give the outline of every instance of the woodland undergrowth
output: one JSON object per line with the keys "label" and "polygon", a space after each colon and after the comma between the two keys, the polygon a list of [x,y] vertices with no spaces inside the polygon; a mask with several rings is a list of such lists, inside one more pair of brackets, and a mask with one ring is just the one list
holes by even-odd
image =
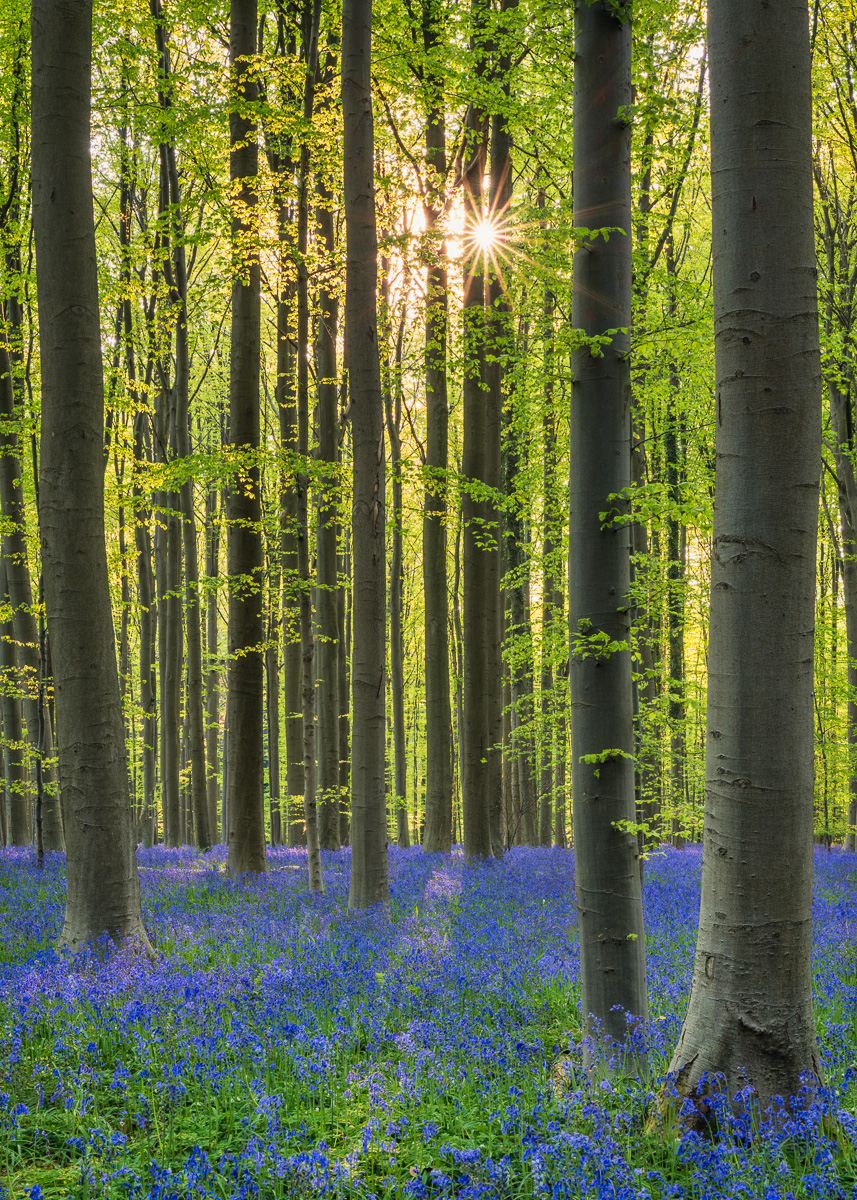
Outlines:
{"label": "woodland undergrowth", "polygon": [[0,852],[0,1196],[120,1200],[183,1200],[298,1197],[529,1198],[812,1198],[857,1196],[857,855],[816,852],[814,977],[827,1091],[760,1129],[750,1117],[721,1119],[716,1139],[647,1126],[687,1002],[698,904],[700,852],[693,848],[657,854],[647,862],[644,890],[652,1021],[644,1035],[650,1077],[589,1082],[582,1071],[571,851],[515,849],[502,862],[467,868],[460,856],[391,850],[392,911],[347,912],[349,851],[323,855],[325,895],[308,892],[304,851],[273,849],[267,875],[239,882],[225,877],[222,852],[139,850],[146,923],[160,953],[156,963],[129,951],[68,959],[53,950],[63,914],[64,860],[51,854],[40,872],[30,849]]}

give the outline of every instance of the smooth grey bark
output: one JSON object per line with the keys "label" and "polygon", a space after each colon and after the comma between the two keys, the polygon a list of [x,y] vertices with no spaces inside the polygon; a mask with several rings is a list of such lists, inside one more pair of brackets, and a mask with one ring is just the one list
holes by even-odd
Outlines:
{"label": "smooth grey bark", "polygon": [[705,818],[700,919],[688,1012],[671,1065],[680,1096],[694,1097],[705,1118],[703,1075],[720,1072],[730,1097],[751,1084],[763,1109],[776,1094],[788,1100],[821,1076],[812,1003],[811,951],[813,794],[813,662],[816,540],[820,465],[820,374],[811,165],[811,71],[806,0],[787,0],[772,11],[763,0],[712,0],[709,11],[717,454],[711,588]]}
{"label": "smooth grey bark", "polygon": [[229,440],[233,449],[244,454],[246,460],[227,492],[227,568],[230,579],[228,629],[227,759],[228,869],[232,875],[266,870],[263,768],[263,551],[261,524],[260,470],[257,455],[260,444],[260,269],[255,222],[258,157],[255,115],[243,102],[254,103],[258,90],[251,64],[256,51],[257,0],[230,0],[230,56],[232,80],[230,122],[230,174],[233,190],[232,238],[235,261],[233,267],[230,378]]}
{"label": "smooth grey bark", "polygon": [[35,0],[32,6],[32,154],[33,222],[36,251],[42,395],[41,427],[40,518],[45,604],[51,640],[59,755],[59,773],[67,853],[67,897],[61,944],[74,950],[103,935],[116,940],[131,938],[150,949],[143,923],[134,842],[105,542],[103,472],[104,400],[90,158],[92,7],[88,0]]}
{"label": "smooth grey bark", "polygon": [[[323,849],[335,850],[340,848],[340,750],[339,661],[341,650],[338,614],[338,573],[337,569],[339,476],[338,471],[338,375],[336,351],[339,317],[339,307],[332,280],[324,277],[318,291],[318,327],[316,340],[318,459],[326,471],[320,483],[316,533],[316,693],[318,728],[318,786],[320,802],[319,837]],[[316,223],[323,252],[331,263],[335,252],[333,198],[324,180],[318,179]]]}
{"label": "smooth grey bark", "polygon": [[385,784],[385,733],[386,605],[384,417],[380,375],[377,306],[377,232],[374,198],[374,141],[371,78],[372,0],[344,0],[342,43],[342,104],[344,120],[344,201],[346,236],[346,365],[350,398],[353,459],[352,557],[352,811],[350,837],[352,849],[349,908],[362,908],[389,901]]}
{"label": "smooth grey bark", "polygon": [[[485,367],[485,282],[483,253],[474,240],[463,262],[462,320],[463,324],[463,498],[462,597],[463,653],[462,707],[463,711],[461,780],[465,854],[468,859],[492,855],[493,816],[502,802],[502,767],[500,747],[502,738],[500,616],[501,549],[498,506],[494,498],[484,498],[484,486],[500,492],[500,416],[495,393],[488,390]],[[465,226],[474,230],[484,218],[484,183],[488,135],[488,117],[475,100],[468,108],[462,177]],[[486,0],[471,0],[471,48],[477,81],[484,76],[487,68],[485,49]]]}
{"label": "smooth grey bark", "polygon": [[[446,265],[446,242],[439,230],[444,204],[443,188],[447,170],[445,117],[441,78],[427,70],[422,77],[428,100],[425,133],[426,189],[423,199],[426,244],[438,255],[427,267],[425,313],[425,381],[426,407],[425,480],[422,535],[424,604],[426,769],[425,821],[422,846],[426,852],[450,851],[452,842],[452,798],[453,790],[452,731],[446,529],[449,414],[447,372],[448,300],[448,273]],[[438,0],[422,0],[422,42],[427,55],[435,51],[440,41],[443,14]]]}
{"label": "smooth grey bark", "polygon": [[[604,238],[582,238],[575,253],[572,325],[581,337],[572,362],[569,562],[570,685],[575,878],[581,960],[581,1000],[584,1029],[602,1052],[628,1034],[628,1019],[647,1020],[644,935],[635,820],[629,594],[630,586],[630,545],[624,504],[608,498],[622,494],[630,482],[630,382],[628,329],[631,323],[631,225],[630,126],[620,113],[632,100],[630,6],[619,15],[611,2],[575,0],[574,136],[574,225],[579,228],[624,230]],[[590,338],[608,338],[592,346]],[[606,510],[614,519],[601,519]]]}

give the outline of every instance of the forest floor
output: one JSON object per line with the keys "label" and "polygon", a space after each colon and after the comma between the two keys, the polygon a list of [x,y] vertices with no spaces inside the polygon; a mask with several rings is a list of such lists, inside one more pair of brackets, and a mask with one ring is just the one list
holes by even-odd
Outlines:
{"label": "forest floor", "polygon": [[30,849],[0,852],[0,1197],[160,1200],[307,1197],[607,1198],[857,1197],[857,856],[816,851],[814,968],[818,1024],[834,1122],[811,1110],[777,1133],[764,1130],[750,1140],[742,1124],[723,1128],[717,1140],[645,1128],[687,1005],[698,903],[700,851],[658,853],[647,862],[644,890],[652,1021],[647,1037],[651,1079],[589,1083],[581,1071],[572,852],[516,849],[502,863],[466,869],[461,856],[391,850],[392,912],[347,913],[349,853],[323,854],[325,895],[309,894],[302,851],[271,850],[268,875],[248,882],[233,882],[223,874],[223,851],[139,851],[145,918],[161,956],[154,964],[134,953],[70,960],[51,949],[60,929],[64,891],[64,861],[51,855],[40,873]]}

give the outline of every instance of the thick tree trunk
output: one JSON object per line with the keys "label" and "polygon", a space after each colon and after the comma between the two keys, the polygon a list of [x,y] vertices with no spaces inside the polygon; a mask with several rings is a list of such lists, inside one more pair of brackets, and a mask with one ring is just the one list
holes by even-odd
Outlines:
{"label": "thick tree trunk", "polygon": [[[616,114],[631,102],[631,23],[620,17],[610,0],[575,0],[574,141],[574,223],[576,227],[622,229],[604,239],[582,239],[575,254],[572,325],[587,338],[607,338],[605,342],[583,343],[574,351],[571,420],[569,571],[570,683],[573,758],[572,779],[576,885],[581,962],[581,1000],[585,1031],[598,1042],[627,1036],[627,1018],[648,1019],[644,937],[635,818],[629,597],[630,549],[623,503],[612,500],[630,484],[630,377],[628,328],[631,323],[631,230],[630,125]],[[605,509],[617,519],[603,520]]]}
{"label": "thick tree trunk", "polygon": [[73,950],[102,935],[118,940],[130,937],[149,947],[142,919],[130,804],[104,530],[103,459],[103,388],[90,161],[90,125],[92,9],[87,0],[35,0],[32,6],[32,107],[33,221],[36,250],[42,385],[40,503],[42,556],[46,610],[50,633],[59,743],[59,770],[67,852],[67,901],[61,943]]}
{"label": "thick tree trunk", "polygon": [[[425,135],[427,190],[423,202],[426,242],[438,258],[427,268],[425,328],[426,426],[425,484],[422,533],[425,629],[426,791],[423,848],[426,852],[449,851],[452,843],[452,718],[451,714],[448,625],[447,546],[446,527],[449,411],[447,388],[448,276],[446,265],[446,243],[442,236],[436,249],[433,244],[443,208],[443,188],[447,169],[445,119],[440,80],[428,75],[425,81],[429,96]],[[440,34],[440,7],[436,0],[423,0],[423,42],[427,51],[436,48]]]}
{"label": "thick tree trunk", "polygon": [[773,10],[762,0],[712,0],[709,12],[717,455],[710,626],[705,819],[701,908],[690,1002],[672,1065],[680,1095],[695,1097],[705,1117],[704,1077],[720,1072],[730,1095],[751,1084],[764,1108],[775,1094],[792,1099],[806,1082],[820,1078],[810,965],[813,803],[813,640],[820,447],[819,362],[811,159],[811,81],[806,0],[788,0]]}
{"label": "thick tree trunk", "polygon": [[[320,844],[324,849],[335,850],[340,848],[339,732],[340,720],[339,693],[339,661],[341,650],[338,616],[338,585],[337,572],[339,479],[338,474],[338,402],[336,345],[338,330],[339,305],[330,281],[325,280],[318,292],[319,319],[316,346],[317,380],[318,455],[326,473],[321,485],[317,514],[316,550],[317,570],[316,610],[316,693],[318,720],[318,785],[320,800]],[[335,254],[333,199],[323,182],[318,183],[317,227],[325,255],[331,265]]]}
{"label": "thick tree trunk", "polygon": [[259,378],[260,372],[260,269],[254,224],[258,162],[255,116],[241,101],[255,102],[258,93],[251,62],[256,51],[257,0],[230,0],[230,55],[232,74],[232,110],[230,114],[230,173],[233,189],[232,233],[235,261],[232,291],[229,440],[235,451],[247,456],[227,493],[227,564],[230,581],[228,628],[227,756],[229,760],[227,807],[228,819],[229,870],[232,875],[266,870],[263,768],[264,685],[263,678],[263,555],[258,453],[260,442]]}
{"label": "thick tree trunk", "polygon": [[350,908],[362,908],[389,900],[385,787],[385,617],[384,416],[380,377],[377,307],[377,235],[374,199],[374,138],[371,87],[372,0],[343,0],[342,101],[344,120],[344,201],[346,232],[346,356],[352,417],[353,473],[352,544],[353,566],[352,793]]}
{"label": "thick tree trunk", "polygon": [[[493,817],[502,804],[502,761],[499,747],[502,739],[500,613],[501,551],[498,507],[495,500],[482,498],[484,486],[500,491],[500,414],[495,393],[488,390],[485,365],[485,282],[483,253],[474,237],[463,265],[464,276],[462,305],[464,374],[463,383],[463,571],[462,794],[465,855],[468,859],[492,854]],[[470,232],[478,228],[484,219],[484,183],[488,129],[487,116],[476,101],[469,106],[465,164],[462,172],[465,225]],[[471,42],[477,79],[486,74],[485,47],[486,0],[471,0]]]}

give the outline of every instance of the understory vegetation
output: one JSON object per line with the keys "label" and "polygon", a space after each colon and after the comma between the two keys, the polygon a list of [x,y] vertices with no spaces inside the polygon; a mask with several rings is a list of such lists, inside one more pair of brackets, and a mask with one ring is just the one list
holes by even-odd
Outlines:
{"label": "understory vegetation", "polygon": [[146,923],[159,953],[155,962],[130,951],[70,959],[54,950],[64,905],[64,858],[50,853],[41,872],[31,848],[0,850],[0,1031],[5,1049],[0,1076],[0,1196],[127,1200],[325,1196],[502,1198],[857,1197],[857,855],[816,850],[814,980],[826,1093],[759,1131],[749,1106],[741,1119],[719,1112],[715,1137],[659,1123],[664,1073],[680,1029],[690,983],[699,898],[700,850],[665,850],[648,859],[644,887],[652,1022],[645,1034],[649,1079],[589,1080],[582,1068],[573,851],[515,848],[500,862],[465,867],[462,856],[390,848],[392,910],[346,911],[350,850],[322,854],[326,893],[308,891],[305,850],[274,848],[266,875],[235,881],[223,873],[224,847],[206,854],[160,848],[138,851]]}

